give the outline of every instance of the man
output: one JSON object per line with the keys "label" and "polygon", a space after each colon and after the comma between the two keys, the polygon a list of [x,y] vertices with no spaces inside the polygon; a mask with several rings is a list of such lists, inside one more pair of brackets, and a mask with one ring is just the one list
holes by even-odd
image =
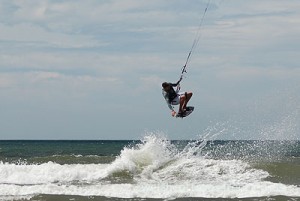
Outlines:
{"label": "man", "polygon": [[[178,105],[179,103],[179,108],[177,116],[182,118],[186,111],[187,104],[191,98],[193,94],[194,93],[190,92],[179,93],[180,88],[179,84],[182,79],[181,77],[180,80],[178,82],[174,84],[165,82],[163,83],[162,84],[163,90],[162,88],[162,93],[168,105],[168,106],[172,112],[173,113],[171,113],[173,117],[177,114],[176,113],[172,105]],[[176,92],[173,88],[173,87],[177,87]]]}

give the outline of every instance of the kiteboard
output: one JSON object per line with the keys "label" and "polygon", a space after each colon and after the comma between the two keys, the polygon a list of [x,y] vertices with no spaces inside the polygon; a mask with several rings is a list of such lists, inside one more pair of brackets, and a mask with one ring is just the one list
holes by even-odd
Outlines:
{"label": "kiteboard", "polygon": [[187,108],[186,106],[186,112],[184,114],[178,115],[177,113],[176,117],[179,118],[177,117],[182,118],[189,116],[194,110],[194,107],[192,106],[188,106]]}

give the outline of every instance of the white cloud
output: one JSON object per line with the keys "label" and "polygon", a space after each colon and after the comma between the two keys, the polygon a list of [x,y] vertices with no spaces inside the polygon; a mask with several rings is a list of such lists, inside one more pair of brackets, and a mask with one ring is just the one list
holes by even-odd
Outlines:
{"label": "white cloud", "polygon": [[[11,99],[18,99],[25,95],[29,104],[46,102],[45,107],[50,110],[53,101],[72,103],[76,97],[86,97],[76,103],[86,105],[86,111],[94,111],[92,107],[88,108],[90,103],[101,108],[113,103],[119,108],[131,108],[145,103],[143,98],[148,97],[147,102],[152,106],[144,110],[152,111],[160,102],[164,103],[160,94],[162,80],[176,80],[194,39],[198,24],[207,1],[155,0],[70,1],[32,0],[3,0],[0,6],[0,44],[0,86],[3,98],[7,93]],[[275,80],[278,86],[291,80],[296,82],[300,76],[299,63],[300,4],[296,1],[245,1],[231,0],[227,1],[212,1],[204,21],[200,40],[188,68],[188,78],[183,87],[195,89],[194,104],[206,103],[202,107],[213,108],[205,111],[218,115],[221,110],[225,111],[233,105],[243,106],[242,97],[256,97],[272,88],[272,81],[268,88],[263,85],[256,88],[258,80]],[[136,117],[132,115],[133,123],[144,116]],[[119,115],[119,111],[111,111],[111,115]],[[209,101],[209,97],[216,97],[213,101]],[[2,103],[10,98],[0,99]],[[64,107],[57,104],[58,110]],[[129,127],[136,127],[127,122]]]}
{"label": "white cloud", "polygon": [[164,80],[160,77],[156,75],[152,75],[148,76],[145,76],[141,77],[139,81],[140,81],[140,85],[136,88],[135,92],[141,93],[142,92],[152,91],[153,89],[156,90],[161,88],[161,84]]}
{"label": "white cloud", "polygon": [[2,87],[2,89],[6,88],[10,88],[10,87],[15,85],[15,81],[17,80],[11,79],[10,74],[1,74],[0,72],[0,90]]}
{"label": "white cloud", "polygon": [[[105,91],[109,88],[110,89],[116,89],[121,83],[118,77],[108,77],[82,76],[81,75],[75,76],[70,76],[62,74],[56,72],[34,71],[36,72],[28,72],[20,73],[22,72],[10,73],[0,73],[0,87],[7,90],[12,90],[18,93],[23,93],[24,96],[27,96],[26,92],[30,91],[31,93],[47,95],[47,97],[51,96],[57,93],[61,95],[66,91],[67,91],[73,95],[80,94],[91,95],[89,94],[98,91]],[[31,98],[29,96],[26,98]]]}
{"label": "white cloud", "polygon": [[13,25],[7,26],[9,25],[0,24],[0,30],[1,28],[0,36],[0,40],[10,42],[13,46],[30,48],[34,47],[51,48],[55,47],[56,48],[86,48],[97,47],[105,45],[99,41],[95,40],[91,36],[75,35],[70,35],[62,33],[56,33],[50,32],[38,26],[26,23],[28,24],[19,24]]}
{"label": "white cloud", "polygon": [[283,80],[295,79],[295,80],[300,77],[300,68],[296,68],[290,69],[292,68],[278,67],[269,68],[249,67],[231,67],[233,68],[228,68],[224,69],[217,74],[218,78],[228,80],[232,79],[237,80],[253,79],[260,78],[271,78],[280,80],[285,79]]}

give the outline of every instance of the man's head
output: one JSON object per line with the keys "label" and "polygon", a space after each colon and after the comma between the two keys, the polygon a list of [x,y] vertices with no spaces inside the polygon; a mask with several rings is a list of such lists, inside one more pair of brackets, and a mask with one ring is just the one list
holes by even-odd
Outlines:
{"label": "man's head", "polygon": [[169,90],[170,86],[170,84],[166,82],[162,83],[162,86],[164,90]]}

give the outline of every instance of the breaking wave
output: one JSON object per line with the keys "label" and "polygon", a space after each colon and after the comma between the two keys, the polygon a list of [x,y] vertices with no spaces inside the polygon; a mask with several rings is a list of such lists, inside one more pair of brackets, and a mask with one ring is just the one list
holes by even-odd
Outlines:
{"label": "breaking wave", "polygon": [[300,188],[296,186],[279,183],[273,183],[267,180],[271,175],[266,171],[252,167],[250,163],[237,159],[226,159],[209,157],[201,154],[201,153],[207,142],[189,143],[184,147],[180,149],[164,137],[152,134],[144,137],[140,143],[125,147],[113,162],[105,164],[61,164],[50,162],[39,164],[26,164],[0,163],[0,198],[6,198],[9,196],[30,197],[41,194],[79,195],[88,196],[101,196],[125,198],[165,198],[196,197],[215,198],[219,197],[226,198],[237,198],[271,196],[283,195],[284,196],[300,196]]}

